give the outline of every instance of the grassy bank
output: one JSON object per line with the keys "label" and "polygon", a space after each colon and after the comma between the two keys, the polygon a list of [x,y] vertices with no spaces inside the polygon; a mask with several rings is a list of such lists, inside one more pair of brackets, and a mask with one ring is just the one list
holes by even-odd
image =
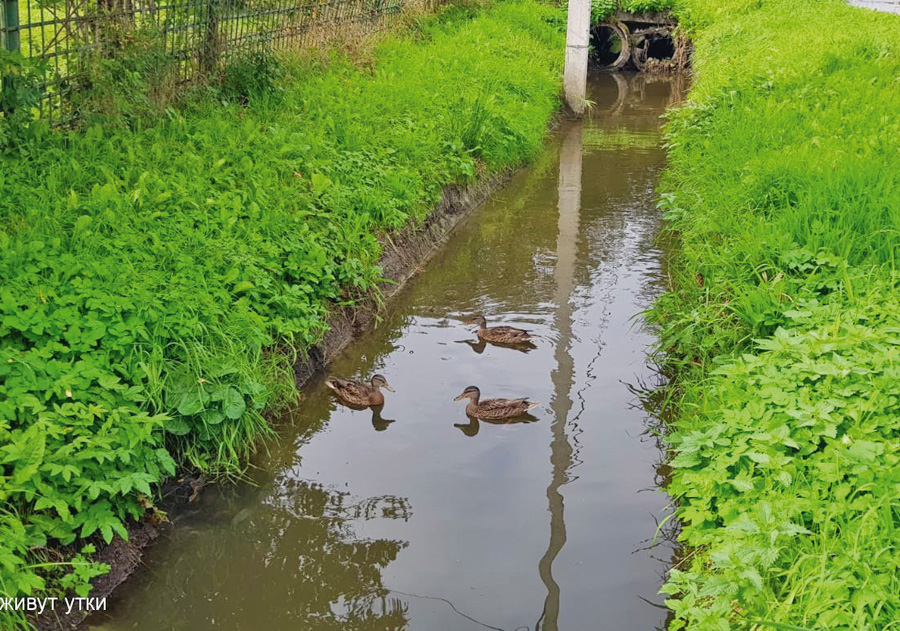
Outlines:
{"label": "grassy bank", "polygon": [[688,555],[670,575],[666,589],[677,618],[672,628],[699,630],[752,628],[887,629],[900,626],[900,467],[900,379],[900,304],[896,263],[900,246],[900,18],[848,7],[840,0],[682,0],[677,13],[696,44],[696,84],[689,104],[673,116],[669,128],[671,164],[661,206],[684,243],[672,267],[674,289],[659,301],[654,315],[663,328],[661,351],[678,384],[668,393],[676,416],[668,439],[675,453],[670,491],[676,499]]}
{"label": "grassy bank", "polygon": [[39,135],[0,157],[0,420],[0,594],[11,596],[83,589],[95,570],[88,557],[67,561],[89,538],[125,536],[124,521],[141,516],[153,502],[155,485],[181,462],[206,471],[234,472],[256,439],[267,432],[262,410],[292,395],[292,355],[321,340],[330,310],[363,299],[379,279],[380,237],[424,218],[447,185],[524,163],[537,153],[558,100],[564,13],[527,0],[498,3],[489,9],[452,8],[383,40],[365,61],[335,54],[283,59],[279,65],[260,58],[226,76],[225,87],[161,112],[157,118],[116,116],[91,121],[84,130]]}

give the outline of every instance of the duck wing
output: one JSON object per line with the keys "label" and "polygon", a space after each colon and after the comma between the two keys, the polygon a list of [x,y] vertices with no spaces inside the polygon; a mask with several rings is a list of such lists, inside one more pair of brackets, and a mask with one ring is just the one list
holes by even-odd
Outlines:
{"label": "duck wing", "polygon": [[352,400],[357,399],[364,399],[371,395],[372,390],[370,385],[357,381],[333,377],[326,380],[325,384],[340,396]]}
{"label": "duck wing", "polygon": [[500,326],[485,329],[480,335],[485,340],[511,344],[526,342],[530,341],[534,336],[527,330],[506,326]]}
{"label": "duck wing", "polygon": [[527,398],[513,399],[501,399],[489,399],[479,402],[477,409],[477,417],[488,419],[509,418],[523,414],[538,404],[530,402]]}
{"label": "duck wing", "polygon": [[506,326],[499,326],[495,327],[492,327],[488,330],[496,332],[500,334],[518,336],[525,336],[530,337],[531,333],[527,330],[514,327]]}

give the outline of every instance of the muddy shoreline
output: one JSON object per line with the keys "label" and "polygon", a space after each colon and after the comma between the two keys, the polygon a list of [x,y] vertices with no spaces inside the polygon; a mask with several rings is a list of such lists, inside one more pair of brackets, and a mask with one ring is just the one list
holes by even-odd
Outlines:
{"label": "muddy shoreline", "polygon": [[[485,177],[470,185],[452,185],[445,188],[441,199],[421,225],[407,227],[396,234],[382,240],[384,251],[380,261],[384,278],[389,280],[378,287],[385,302],[400,291],[441,246],[459,222],[478,207],[507,182],[518,169],[507,169],[502,172]],[[340,308],[328,319],[329,329],[321,343],[309,349],[305,358],[295,364],[294,373],[296,385],[300,390],[312,376],[323,369],[352,341],[375,325],[380,306],[372,297],[360,304]],[[117,537],[108,546],[100,540],[92,542],[100,548],[95,560],[111,566],[108,573],[91,581],[94,587],[89,596],[94,599],[106,599],[137,570],[142,560],[144,550],[157,539],[164,524],[156,525],[148,518],[128,525],[129,538],[127,542]],[[90,612],[74,611],[68,615],[56,611],[37,617],[32,621],[40,631],[67,631],[80,628]],[[186,501],[191,492],[190,485],[176,478],[163,483],[163,495],[171,498],[162,508],[170,508]],[[268,419],[274,418],[279,410],[275,409],[265,413]],[[548,130],[555,127],[555,121]]]}

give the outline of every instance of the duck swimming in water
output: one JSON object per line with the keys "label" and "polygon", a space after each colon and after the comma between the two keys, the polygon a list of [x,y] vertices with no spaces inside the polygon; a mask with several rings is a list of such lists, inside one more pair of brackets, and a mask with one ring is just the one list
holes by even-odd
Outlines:
{"label": "duck swimming in water", "polygon": [[510,419],[525,414],[541,404],[530,401],[526,398],[512,399],[503,399],[499,398],[480,400],[480,390],[475,386],[469,386],[453,401],[459,401],[463,399],[469,399],[466,408],[466,414],[470,417],[477,419],[487,420]]}
{"label": "duck swimming in water", "polygon": [[480,340],[500,344],[514,345],[517,344],[529,344],[537,337],[526,330],[508,326],[504,326],[488,327],[486,319],[483,315],[477,315],[467,321],[467,324],[473,324],[478,325],[477,335]]}
{"label": "duck swimming in water", "polygon": [[381,388],[394,392],[393,388],[389,385],[384,376],[380,374],[375,374],[369,383],[359,381],[330,377],[325,381],[325,385],[329,388],[343,401],[351,405],[366,407],[384,405],[384,397]]}

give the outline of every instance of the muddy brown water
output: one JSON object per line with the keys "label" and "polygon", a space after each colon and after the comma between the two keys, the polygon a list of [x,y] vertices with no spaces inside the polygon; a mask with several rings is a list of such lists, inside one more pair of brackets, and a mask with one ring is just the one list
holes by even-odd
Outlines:
{"label": "muddy brown water", "polygon": [[[465,220],[421,274],[391,302],[378,328],[351,345],[333,364],[332,373],[353,377],[383,373],[394,388],[380,414],[342,408],[317,379],[256,463],[252,484],[206,489],[197,505],[176,512],[175,524],[147,554],[144,567],[114,595],[107,612],[88,621],[88,629],[272,631],[321,630],[651,630],[665,626],[666,615],[657,592],[673,550],[666,543],[651,545],[669,501],[656,487],[660,448],[646,432],[651,422],[631,389],[656,380],[645,356],[653,337],[637,316],[661,289],[663,269],[653,189],[664,163],[659,115],[681,97],[681,79],[603,74],[591,80],[594,115],[583,122],[563,122],[534,166],[519,173],[499,194]],[[531,422],[501,424],[470,421],[454,397],[473,383],[487,396],[530,397],[542,403]],[[543,336],[530,351],[478,345],[464,317],[481,312],[492,322],[524,326]]]}

